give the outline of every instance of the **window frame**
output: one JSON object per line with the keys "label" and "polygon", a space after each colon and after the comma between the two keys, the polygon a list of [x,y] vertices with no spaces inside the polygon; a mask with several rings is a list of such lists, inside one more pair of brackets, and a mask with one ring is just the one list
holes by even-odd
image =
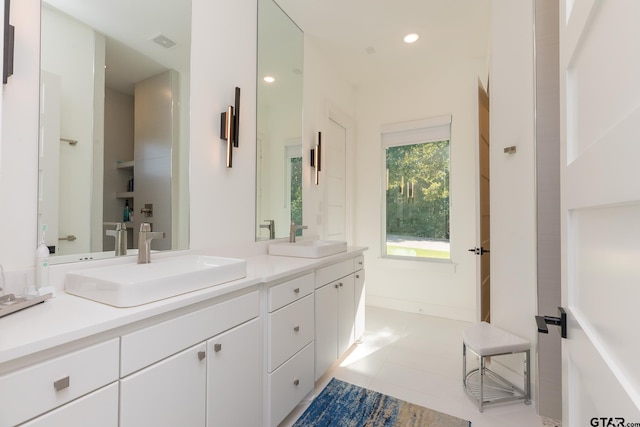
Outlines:
{"label": "window frame", "polygon": [[451,131],[452,115],[443,115],[425,119],[385,125],[381,127],[381,194],[381,220],[380,225],[381,235],[381,258],[387,259],[452,264],[452,240],[449,238],[450,249],[448,258],[421,257],[413,256],[389,255],[387,251],[387,233],[386,229],[387,219],[387,179],[387,155],[386,148],[421,144],[445,140],[449,140],[449,235],[452,235],[451,213],[453,196],[452,191],[452,161],[451,150],[452,144]]}

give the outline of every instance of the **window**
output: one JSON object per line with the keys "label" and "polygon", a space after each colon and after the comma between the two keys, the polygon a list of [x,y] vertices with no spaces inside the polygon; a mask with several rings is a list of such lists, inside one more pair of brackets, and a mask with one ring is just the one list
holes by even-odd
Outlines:
{"label": "window", "polygon": [[[286,162],[287,186],[286,190],[290,215],[289,223],[294,222],[300,225],[302,224],[302,145],[286,145],[285,150]],[[296,236],[302,236],[302,229],[296,230]]]}
{"label": "window", "polygon": [[450,115],[427,120],[387,126],[383,131],[384,166],[386,179],[384,185],[385,202],[383,212],[383,256],[429,259],[450,259],[450,126],[451,120]]}

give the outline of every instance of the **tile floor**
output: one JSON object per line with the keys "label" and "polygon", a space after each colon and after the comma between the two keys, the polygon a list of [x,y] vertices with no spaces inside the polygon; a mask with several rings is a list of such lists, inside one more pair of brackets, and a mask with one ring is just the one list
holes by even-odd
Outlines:
{"label": "tile floor", "polygon": [[[521,400],[485,408],[484,413],[480,413],[464,392],[461,381],[462,371],[461,344],[462,331],[469,323],[372,307],[367,307],[365,336],[362,343],[358,344],[321,379],[316,386],[315,394],[319,393],[332,377],[387,394],[420,405],[471,421],[473,427],[540,427],[544,423],[536,413],[534,404],[526,406]],[[308,397],[281,423],[281,427],[290,427],[309,404],[313,396]]]}

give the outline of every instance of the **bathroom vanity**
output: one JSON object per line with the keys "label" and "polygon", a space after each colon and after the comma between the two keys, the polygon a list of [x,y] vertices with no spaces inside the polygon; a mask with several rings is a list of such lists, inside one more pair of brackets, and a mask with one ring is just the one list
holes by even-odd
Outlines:
{"label": "bathroom vanity", "polygon": [[364,289],[363,248],[350,248],[346,252],[317,259],[259,255],[246,258],[247,274],[245,278],[135,307],[118,308],[61,292],[57,297],[41,305],[0,319],[0,426],[26,425],[31,426],[74,425],[110,426],[171,425],[276,426],[313,388],[314,382],[363,332]]}

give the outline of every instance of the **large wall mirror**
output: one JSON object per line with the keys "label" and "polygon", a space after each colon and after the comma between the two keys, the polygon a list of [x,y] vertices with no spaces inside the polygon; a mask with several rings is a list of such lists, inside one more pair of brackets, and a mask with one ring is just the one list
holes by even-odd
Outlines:
{"label": "large wall mirror", "polygon": [[264,240],[289,236],[290,223],[302,224],[302,169],[303,159],[309,156],[303,156],[302,132],[303,68],[303,34],[299,27],[287,16],[273,0],[258,0],[257,104],[256,240]]}
{"label": "large wall mirror", "polygon": [[184,249],[188,247],[188,187],[191,0],[138,0],[133,3],[109,0],[43,0],[41,12],[41,57],[38,236],[46,229],[45,242],[52,252],[52,262],[66,262],[115,256],[115,239],[109,231],[125,224],[127,231],[128,254],[136,253],[139,225],[143,222],[151,223],[153,230],[166,232],[166,238],[152,241],[152,250]]}

